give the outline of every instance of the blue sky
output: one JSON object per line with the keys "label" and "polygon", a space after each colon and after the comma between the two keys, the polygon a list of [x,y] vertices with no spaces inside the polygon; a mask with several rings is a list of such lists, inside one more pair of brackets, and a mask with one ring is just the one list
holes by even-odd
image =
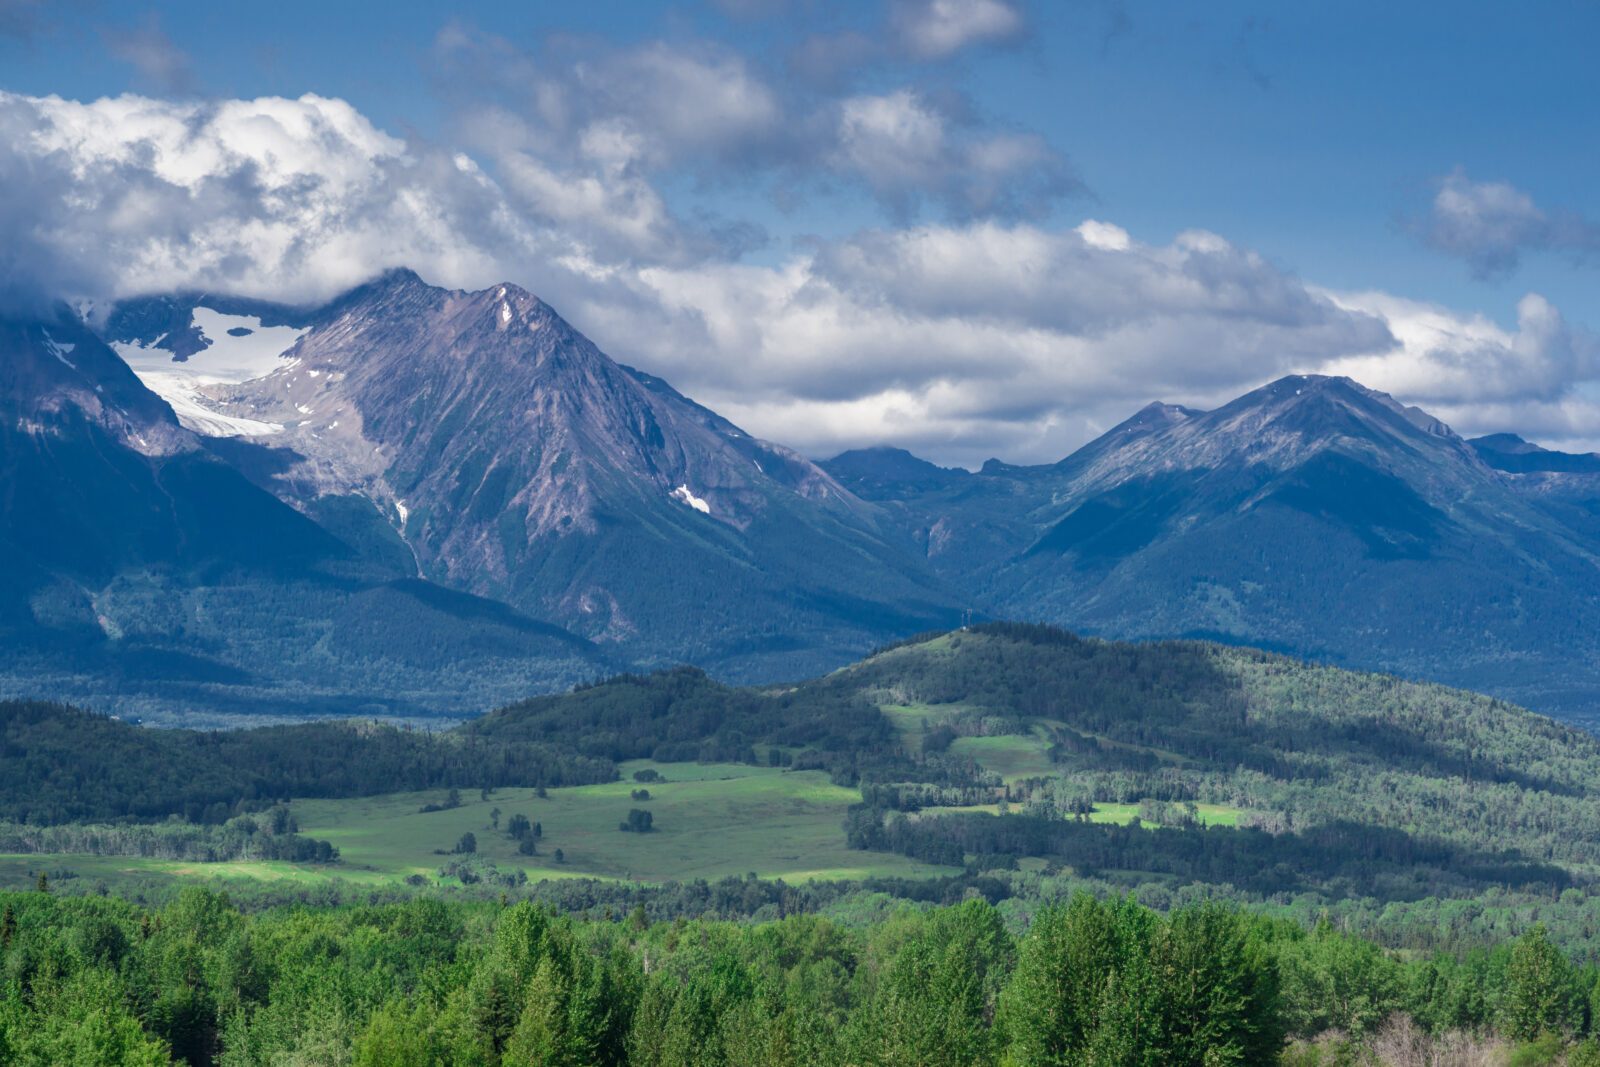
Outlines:
{"label": "blue sky", "polygon": [[[273,3],[45,4],[0,0],[0,91],[81,102],[128,92],[202,115],[222,101],[308,94],[345,101],[374,129],[422,152],[470,155],[541,237],[512,255],[479,233],[460,237],[484,255],[438,259],[450,284],[489,284],[487,263],[538,290],[617,356],[648,364],[765,433],[816,450],[888,439],[966,464],[992,453],[1047,459],[1127,413],[1143,386],[1168,399],[1213,400],[1281,370],[1354,370],[1474,431],[1517,429],[1574,445],[1591,443],[1597,260],[1600,6],[1587,3],[1487,4],[1026,3],[1021,0],[901,0],[840,6],[812,0],[571,4]],[[1085,218],[1114,224],[1157,266],[1212,294],[1207,310],[1171,300],[1172,283],[1140,273],[1114,299],[1149,284],[1152,304],[1106,326],[1090,305],[1057,322],[1047,285],[1000,330],[981,306],[961,312],[974,335],[950,351],[914,351],[952,330],[903,294],[914,277],[937,285],[908,267],[912,236],[994,241],[1073,233]],[[719,322],[803,259],[849,304],[823,335],[751,336]],[[1301,308],[1295,288],[1383,295],[1347,311],[1388,322],[1392,352],[1331,312]],[[1256,265],[1171,267],[1179,233],[1215,233]],[[600,214],[623,198],[642,214],[626,231],[547,198],[588,180]],[[1125,251],[1101,244],[1035,254],[1036,268],[1115,273],[1124,265],[1072,257]],[[246,272],[239,281],[300,297],[343,276],[329,268],[309,278]],[[1186,379],[1178,341],[1186,328],[1216,365]],[[1126,360],[1137,344],[1144,377],[1084,373],[1098,358]],[[550,234],[582,250],[582,270],[556,270]],[[1454,317],[1450,343],[1418,337],[1436,316],[1422,304]],[[912,151],[879,135],[908,136],[930,123],[937,147]],[[681,64],[733,89],[708,104]],[[1041,406],[1029,393],[1078,387],[1085,399]],[[1160,337],[1132,335],[1133,323],[1171,318]],[[1244,307],[1231,294],[1240,287],[1279,296]],[[663,324],[661,308],[698,317],[698,327]],[[621,130],[627,149],[597,150],[596,137]],[[849,141],[852,114],[879,140]],[[861,309],[889,307],[898,334]],[[563,95],[560,119],[539,111],[550,94]],[[1217,325],[1244,317],[1254,325],[1243,335]],[[986,360],[1006,368],[987,376],[970,369]],[[841,349],[814,361],[808,345]]]}

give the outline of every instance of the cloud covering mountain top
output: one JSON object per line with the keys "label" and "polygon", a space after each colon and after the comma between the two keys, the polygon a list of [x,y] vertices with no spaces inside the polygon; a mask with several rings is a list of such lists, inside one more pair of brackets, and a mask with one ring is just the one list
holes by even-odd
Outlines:
{"label": "cloud covering mountain top", "polygon": [[[890,441],[948,462],[1054,459],[1155,397],[1203,406],[1287,372],[1334,370],[1432,407],[1467,433],[1512,429],[1564,443],[1591,441],[1596,342],[1537,294],[1523,299],[1516,327],[1383,293],[1332,293],[1220,235],[1194,230],[1149,243],[1102,219],[1066,227],[987,212],[868,228],[753,260],[713,225],[675,217],[652,181],[652,162],[693,151],[748,151],[793,103],[738,85],[735,61],[646,49],[612,56],[613,99],[576,118],[550,89],[552,117],[485,108],[467,146],[434,144],[381,129],[347,101],[318,96],[196,102],[127,95],[85,102],[0,92],[0,280],[10,304],[64,298],[100,301],[176,289],[223,291],[288,302],[320,301],[389,267],[408,266],[443,284],[476,288],[508,278],[528,285],[620,358],[661,376],[758,433],[820,453]],[[832,159],[877,189],[940,195],[943,170],[962,170],[966,197],[987,153],[1030,168],[1027,138],[1006,148],[994,132],[949,139],[911,91],[845,99],[834,114]],[[682,94],[722,94],[725,104],[699,132],[647,121],[654,87],[666,83]]]}

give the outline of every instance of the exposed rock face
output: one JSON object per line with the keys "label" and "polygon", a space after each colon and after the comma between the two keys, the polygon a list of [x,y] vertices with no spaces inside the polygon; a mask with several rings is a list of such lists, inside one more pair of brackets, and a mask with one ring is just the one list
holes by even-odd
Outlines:
{"label": "exposed rock face", "polygon": [[[509,284],[474,292],[445,291],[399,270],[315,310],[179,297],[117,309],[107,333],[148,381],[161,380],[183,425],[202,432],[201,445],[310,518],[362,561],[508,604],[523,618],[549,619],[640,665],[687,660],[734,679],[792,677],[836,665],[885,638],[955,621],[963,607],[1126,637],[1214,636],[1484,689],[1548,710],[1579,712],[1600,701],[1600,460],[1550,452],[1509,436],[1466,442],[1435,418],[1346,379],[1294,375],[1209,412],[1155,403],[1057,464],[1021,468],[993,460],[977,473],[942,469],[897,449],[863,449],[820,464],[750,436],[655,378],[614,362],[537,298]],[[196,439],[161,416],[168,443],[143,447],[185,449]],[[143,411],[147,398],[100,411]],[[110,413],[108,425],[149,426]]]}
{"label": "exposed rock face", "polygon": [[[578,638],[495,605],[421,583],[274,497],[210,452],[96,335],[65,314],[35,321],[0,321],[0,636],[0,692],[83,700],[96,707],[175,719],[198,707],[214,714],[324,714],[357,711],[465,711],[603,670],[601,658]],[[457,665],[438,662],[440,649],[454,648]]]}
{"label": "exposed rock face", "polygon": [[120,443],[144,454],[167,454],[199,448],[192,435],[180,428],[170,408],[143,386],[128,366],[97,337],[63,309],[62,313],[28,320],[0,320],[0,417],[4,419],[6,432],[58,435],[91,425]]}
{"label": "exposed rock face", "polygon": [[615,363],[535,296],[509,283],[470,293],[430,287],[410,272],[396,270],[304,317],[308,330],[269,374],[246,382],[203,387],[215,412],[280,429],[260,442],[300,457],[263,483],[303,507],[329,495],[356,494],[379,504],[410,546],[421,574],[451,586],[494,597],[649,658],[688,658],[736,672],[780,674],[832,665],[878,640],[955,618],[956,608],[921,562],[882,527],[883,515],[796,452],[756,439],[652,377]]}

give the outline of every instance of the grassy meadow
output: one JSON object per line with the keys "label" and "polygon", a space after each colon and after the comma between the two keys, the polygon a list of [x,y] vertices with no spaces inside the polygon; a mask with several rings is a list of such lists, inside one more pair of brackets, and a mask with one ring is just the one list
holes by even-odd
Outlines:
{"label": "grassy meadow", "polygon": [[[449,854],[466,832],[475,835],[478,859],[507,872],[523,870],[530,881],[584,877],[655,883],[754,874],[792,881],[943,874],[952,871],[892,854],[847,849],[841,828],[848,806],[861,800],[858,790],[832,785],[824,773],[727,764],[633,762],[623,764],[621,782],[549,790],[542,799],[531,789],[499,789],[483,800],[478,791],[460,791],[460,807],[424,813],[423,806],[444,803],[446,790],[335,800],[296,800],[292,806],[302,834],[334,843],[342,854],[338,865],[318,866],[269,861],[190,862],[134,857],[39,854],[0,856],[0,885],[24,885],[36,870],[68,869],[81,879],[111,883],[130,876],[237,881],[318,883],[333,880],[371,886],[399,883],[414,875],[445,886],[457,882],[437,877],[440,867],[458,857]],[[523,856],[505,826],[515,813],[541,825],[537,856]],[[655,828],[647,834],[622,832],[618,827],[632,807],[651,811]],[[634,771],[656,770],[664,781],[636,783]],[[648,789],[648,802],[630,798],[635,789]],[[500,809],[499,830],[493,829],[491,812]]]}
{"label": "grassy meadow", "polygon": [[[847,850],[840,829],[848,805],[859,801],[859,791],[832,785],[821,771],[793,772],[735,764],[660,764],[638,760],[623,765],[624,781],[549,791],[543,799],[529,789],[501,789],[486,799],[463,791],[461,807],[423,814],[420,807],[443,800],[443,791],[294,804],[303,834],[338,845],[346,868],[431,876],[446,859],[433,850],[450,850],[465,832],[475,834],[479,857],[505,870],[524,869],[531,879],[581,876],[656,882],[747,874],[791,880],[862,878],[879,875],[913,876],[942,870],[896,856]],[[543,827],[536,856],[522,856],[504,828],[512,814],[522,814]],[[649,833],[626,833],[617,829],[632,807],[651,811],[655,828]],[[665,781],[638,784],[631,776],[639,769],[655,769]],[[491,828],[491,811],[500,809],[500,831]],[[635,789],[648,789],[649,801],[632,800]]]}

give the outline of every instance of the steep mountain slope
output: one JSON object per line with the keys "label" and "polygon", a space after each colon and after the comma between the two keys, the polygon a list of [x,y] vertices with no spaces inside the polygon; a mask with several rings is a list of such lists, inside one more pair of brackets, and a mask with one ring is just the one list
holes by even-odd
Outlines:
{"label": "steep mountain slope", "polygon": [[[495,605],[432,587],[358,549],[262,490],[210,453],[97,337],[63,313],[33,321],[0,321],[0,556],[0,692],[68,697],[131,713],[172,718],[196,706],[215,713],[307,714],[382,709],[417,713],[478,708],[544,683],[591,674],[603,662],[578,638]],[[452,647],[461,658],[457,668],[446,659]]]}
{"label": "steep mountain slope", "polygon": [[992,461],[977,473],[943,469],[896,449],[860,450],[820,465],[750,436],[657,379],[614,362],[535,297],[509,284],[473,293],[439,289],[397,270],[316,310],[187,296],[126,304],[108,318],[105,335],[217,456],[316,522],[369,565],[420,577],[556,622],[640,664],[688,660],[730,679],[790,677],[837,665],[871,643],[953,619],[963,607],[1128,637],[1211,636],[1479,688],[1538,707],[1582,716],[1600,703],[1600,495],[1593,457],[1569,457],[1504,437],[1467,443],[1434,418],[1343,378],[1287,377],[1209,413],[1155,403],[1058,464],[1025,468]]}
{"label": "steep mountain slope", "polygon": [[[421,575],[456,588],[499,599],[645,658],[686,659],[736,675],[793,674],[836,664],[874,642],[954,617],[954,606],[922,563],[885,527],[881,510],[855,497],[819,468],[790,450],[757,440],[654,378],[615,363],[534,296],[509,284],[471,293],[429,287],[411,272],[395,271],[296,321],[304,331],[264,374],[243,381],[201,383],[200,392],[212,412],[264,428],[252,442],[296,454],[259,481],[308,510],[327,498],[357,495],[380,505],[413,553]],[[132,343],[161,344],[148,328],[125,331]]]}
{"label": "steep mountain slope", "polygon": [[1014,468],[992,463],[966,486],[921,495],[896,506],[910,530],[927,543],[931,562],[954,582],[969,574],[972,595],[993,613],[1042,619],[1118,636],[1213,636],[1469,686],[1547,709],[1582,715],[1600,696],[1595,623],[1600,623],[1600,570],[1593,533],[1555,514],[1436,419],[1346,379],[1295,376],[1273,383],[1210,413],[1152,406],[1053,467]]}

